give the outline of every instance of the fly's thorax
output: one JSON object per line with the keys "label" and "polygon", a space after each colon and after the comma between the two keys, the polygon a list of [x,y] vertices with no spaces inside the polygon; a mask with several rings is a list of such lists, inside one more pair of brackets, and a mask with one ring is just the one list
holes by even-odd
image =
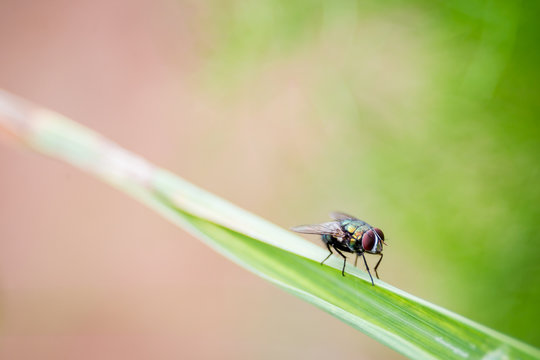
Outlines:
{"label": "fly's thorax", "polygon": [[366,224],[360,221],[356,221],[351,219],[347,219],[342,222],[341,226],[345,233],[348,234],[348,245],[351,250],[355,252],[361,250],[362,250],[362,235],[370,228]]}

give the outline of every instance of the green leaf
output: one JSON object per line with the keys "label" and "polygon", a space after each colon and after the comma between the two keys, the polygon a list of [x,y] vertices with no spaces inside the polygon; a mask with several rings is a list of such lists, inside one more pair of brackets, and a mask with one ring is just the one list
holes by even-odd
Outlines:
{"label": "green leaf", "polygon": [[185,229],[225,256],[250,271],[324,310],[384,344],[413,359],[433,358],[456,359],[540,359],[540,351],[535,348],[415,297],[378,280],[373,287],[366,273],[348,265],[346,277],[341,276],[341,260],[332,257],[324,267],[318,263],[326,256],[327,251],[294,234],[241,209],[230,203],[207,192],[123,149],[98,134],[55,113],[37,107],[0,90],[0,126],[37,151],[67,162],[105,181],[136,198],[177,225]]}

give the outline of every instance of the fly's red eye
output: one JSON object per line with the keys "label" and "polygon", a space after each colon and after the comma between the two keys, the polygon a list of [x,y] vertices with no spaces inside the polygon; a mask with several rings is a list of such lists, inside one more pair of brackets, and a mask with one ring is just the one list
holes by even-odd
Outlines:
{"label": "fly's red eye", "polygon": [[384,234],[381,229],[377,228],[374,228],[375,231],[379,236],[383,241],[385,239]]}
{"label": "fly's red eye", "polygon": [[372,230],[368,230],[367,232],[363,234],[362,239],[362,245],[364,250],[369,251],[374,247],[375,241],[375,236]]}

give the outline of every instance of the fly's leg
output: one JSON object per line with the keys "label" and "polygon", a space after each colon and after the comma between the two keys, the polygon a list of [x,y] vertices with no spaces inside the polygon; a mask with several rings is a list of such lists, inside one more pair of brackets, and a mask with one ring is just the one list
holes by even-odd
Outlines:
{"label": "fly's leg", "polygon": [[342,271],[342,276],[345,276],[344,273],[345,268],[346,264],[346,256],[340,251],[336,248],[334,248],[338,253],[342,258],[343,256],[344,261]]}
{"label": "fly's leg", "polygon": [[382,260],[383,256],[382,252],[380,255],[380,258],[377,263],[375,267],[374,268],[377,278],[379,279],[378,272],[377,274],[377,269]]}
{"label": "fly's leg", "polygon": [[366,260],[363,252],[362,251],[361,255],[364,261],[366,268],[371,280],[373,286],[374,286],[374,282],[371,274]]}
{"label": "fly's leg", "polygon": [[329,250],[330,253],[329,254],[321,263],[322,266],[324,263],[333,253],[331,249],[330,244],[327,243],[326,245],[328,250]]}
{"label": "fly's leg", "polygon": [[359,256],[357,252],[356,255],[355,261],[354,264],[356,268],[357,266],[357,261]]}

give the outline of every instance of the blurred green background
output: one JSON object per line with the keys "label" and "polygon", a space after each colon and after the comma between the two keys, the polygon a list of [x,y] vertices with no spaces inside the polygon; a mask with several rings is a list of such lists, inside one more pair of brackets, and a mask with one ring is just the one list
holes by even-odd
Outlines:
{"label": "blurred green background", "polygon": [[[50,3],[5,1],[0,3],[0,86],[76,119],[194,183],[285,227],[326,221],[328,211],[346,211],[383,229],[390,243],[379,271],[383,280],[423,298],[539,347],[540,265],[540,164],[540,70],[539,2],[477,1],[234,1],[218,2],[176,1],[69,2],[57,0]],[[2,203],[0,207],[3,311],[7,318],[0,326],[9,355],[21,355],[24,334],[138,334],[149,326],[194,340],[192,347],[150,342],[149,358],[164,352],[182,354],[205,345],[205,336],[216,340],[221,358],[324,357],[336,353],[342,357],[386,358],[392,354],[362,335],[302,304],[228,263],[196,241],[142,210],[128,200],[68,168],[0,145]],[[67,312],[58,305],[54,318],[37,322],[11,314],[50,312],[39,299],[71,304]],[[154,314],[139,315],[151,294],[157,298],[171,296],[178,301],[151,303],[164,311],[156,323]],[[110,287],[123,283],[125,296],[110,306]],[[21,228],[21,214],[30,211],[34,232]],[[184,309],[205,305],[189,319],[182,318],[181,301]],[[107,263],[102,274],[93,273],[98,263]],[[299,325],[291,326],[277,320],[280,315]],[[303,333],[298,343],[283,339]],[[179,235],[191,240],[177,245]],[[195,358],[213,358],[211,351]],[[197,277],[188,276],[204,264]],[[269,329],[261,334],[258,327],[261,323]],[[86,316],[111,322],[91,322]],[[361,346],[347,345],[359,338]],[[272,343],[280,349],[267,352]],[[66,281],[66,271],[76,275]],[[164,314],[178,310],[177,317]]]}
{"label": "blurred green background", "polygon": [[[263,1],[229,3],[214,13],[212,22],[218,41],[203,74],[216,94],[233,90],[226,101],[241,101],[246,92],[252,92],[261,77],[276,76],[305,107],[296,121],[306,125],[302,131],[270,117],[266,121],[283,126],[285,145],[276,135],[275,150],[281,153],[280,183],[295,182],[295,188],[285,185],[294,201],[282,203],[292,215],[308,211],[313,217],[304,216],[298,221],[323,220],[322,209],[344,209],[386,229],[392,246],[385,252],[404,269],[409,281],[426,285],[416,293],[475,320],[540,346],[538,327],[540,298],[539,235],[540,84],[540,29],[537,23],[538,3],[497,1],[414,2],[328,1]],[[272,97],[282,96],[265,87],[256,90]],[[267,75],[284,66],[290,66],[286,74]],[[231,135],[246,131],[232,123]],[[266,132],[254,130],[249,136],[264,138]],[[298,156],[309,146],[311,156]]]}

